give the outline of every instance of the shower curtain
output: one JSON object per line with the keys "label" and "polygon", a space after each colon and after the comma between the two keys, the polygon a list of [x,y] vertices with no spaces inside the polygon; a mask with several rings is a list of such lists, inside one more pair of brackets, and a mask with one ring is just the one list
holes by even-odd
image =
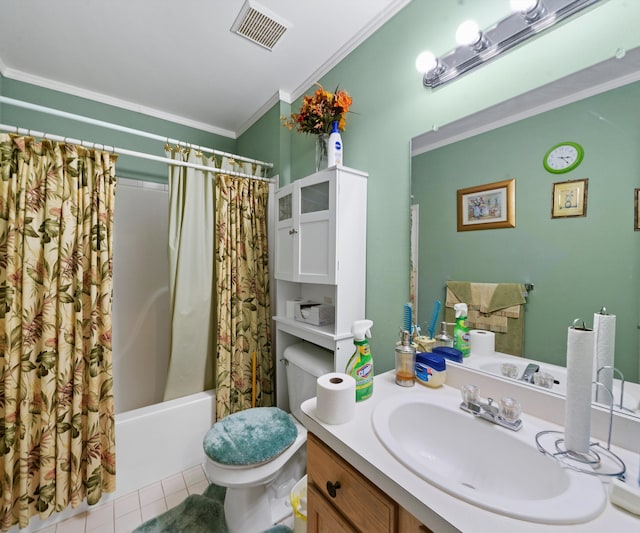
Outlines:
{"label": "shower curtain", "polygon": [[[170,212],[170,246],[171,354],[165,399],[175,398],[216,387],[216,419],[253,406],[272,406],[274,401],[273,366],[271,351],[271,326],[267,234],[268,182],[176,166],[169,170]],[[175,147],[167,155],[175,159],[212,167],[217,167],[215,157],[210,159],[196,151]],[[264,170],[259,165],[238,162],[223,156],[219,162],[221,169],[261,176]]]}
{"label": "shower curtain", "polygon": [[267,220],[269,185],[264,181],[220,175],[217,180],[216,195],[216,281],[218,300],[217,323],[218,342],[216,376],[216,416],[217,421],[229,414],[255,406],[274,406],[273,365],[271,350],[271,328]]}
{"label": "shower curtain", "polygon": [[103,492],[115,491],[115,453],[111,339],[112,265],[112,236],[115,189],[115,155],[68,144],[2,134],[0,140],[0,525],[4,531],[17,522],[21,528],[26,527],[31,516],[38,513],[43,519],[71,504],[74,508],[86,498],[89,504],[97,503]]}
{"label": "shower curtain", "polygon": [[[215,174],[189,167],[169,166],[169,279],[171,336],[170,341],[170,359],[164,401],[214,388],[215,318],[215,298],[213,287],[214,224]],[[173,159],[206,166],[213,166],[213,162],[197,151],[176,147],[167,151],[167,156]]]}

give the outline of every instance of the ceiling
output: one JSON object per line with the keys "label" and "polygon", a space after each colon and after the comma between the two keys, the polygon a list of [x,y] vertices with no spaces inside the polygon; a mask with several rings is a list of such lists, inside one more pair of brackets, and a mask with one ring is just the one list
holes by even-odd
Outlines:
{"label": "ceiling", "polygon": [[253,8],[266,14],[288,28],[271,51],[230,31],[246,0],[58,0],[51,2],[36,0],[0,0],[0,73],[5,77],[92,99],[231,137],[237,137],[279,99],[290,102],[298,97],[353,49],[411,0],[255,0],[249,0]]}

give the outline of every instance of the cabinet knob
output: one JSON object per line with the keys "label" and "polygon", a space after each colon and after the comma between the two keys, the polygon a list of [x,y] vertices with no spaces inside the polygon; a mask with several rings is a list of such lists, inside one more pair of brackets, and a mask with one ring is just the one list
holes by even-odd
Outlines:
{"label": "cabinet knob", "polygon": [[333,498],[337,497],[336,496],[336,492],[341,486],[340,482],[338,480],[334,483],[327,481],[326,485],[328,493]]}
{"label": "cabinet knob", "polygon": [[298,230],[294,228],[291,228],[289,231],[289,235],[292,235],[298,233]]}

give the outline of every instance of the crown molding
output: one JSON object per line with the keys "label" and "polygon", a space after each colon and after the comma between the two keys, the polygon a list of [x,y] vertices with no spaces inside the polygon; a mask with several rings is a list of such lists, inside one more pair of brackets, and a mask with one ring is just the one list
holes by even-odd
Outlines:
{"label": "crown molding", "polygon": [[0,73],[7,78],[86,99],[143,114],[153,117],[222,136],[235,139],[237,137],[235,132],[166,112],[96,92],[84,89],[71,85],[58,82],[44,77],[36,76],[17,70],[6,67],[0,60]]}

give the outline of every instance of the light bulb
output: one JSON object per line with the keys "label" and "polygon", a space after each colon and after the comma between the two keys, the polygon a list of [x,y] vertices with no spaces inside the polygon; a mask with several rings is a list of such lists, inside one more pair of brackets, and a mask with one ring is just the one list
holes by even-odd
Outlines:
{"label": "light bulb", "polygon": [[481,38],[481,34],[478,26],[476,22],[472,20],[468,20],[460,24],[456,32],[456,40],[459,45],[465,46],[471,46],[477,43]]}
{"label": "light bulb", "polygon": [[520,12],[525,13],[535,8],[539,0],[510,0],[510,5],[513,12]]}
{"label": "light bulb", "polygon": [[435,56],[432,52],[428,51],[424,51],[417,57],[415,62],[416,68],[422,75],[436,68],[437,64],[437,60]]}

